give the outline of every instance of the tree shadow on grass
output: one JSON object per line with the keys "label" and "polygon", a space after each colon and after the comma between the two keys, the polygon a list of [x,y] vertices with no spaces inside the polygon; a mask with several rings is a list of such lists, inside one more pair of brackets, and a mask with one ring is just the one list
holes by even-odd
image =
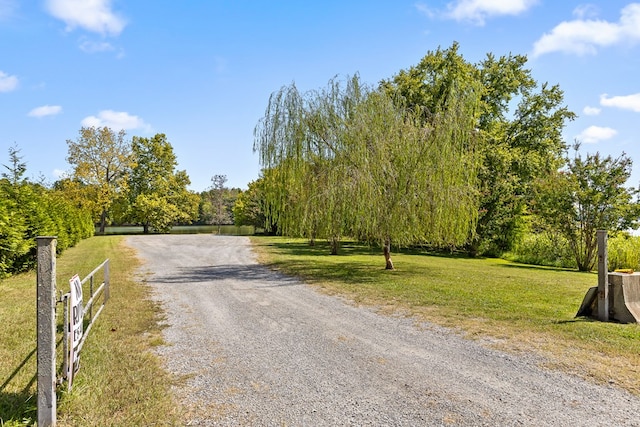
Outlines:
{"label": "tree shadow on grass", "polygon": [[382,250],[374,246],[370,246],[348,242],[341,243],[339,251],[337,255],[332,255],[331,250],[330,243],[323,240],[321,241],[316,241],[313,246],[308,242],[275,242],[263,243],[263,245],[273,247],[283,254],[301,256],[319,256],[336,257],[352,255],[382,255]]}
{"label": "tree shadow on grass", "polygon": [[527,264],[510,263],[508,264],[500,264],[496,266],[503,268],[522,269],[536,270],[540,271],[561,272],[578,273],[589,274],[593,274],[590,272],[581,272],[576,269],[568,268],[547,266]]}
{"label": "tree shadow on grass", "polygon": [[[271,262],[267,266],[301,278],[308,282],[337,282],[351,284],[372,284],[387,280],[395,274],[402,274],[402,267],[395,271],[386,270],[382,247],[351,241],[347,241],[341,244],[339,255],[330,255],[330,244],[325,241],[317,241],[314,246],[310,246],[308,241],[266,242],[261,245],[273,248],[285,259]],[[445,254],[425,253],[424,249],[412,248],[404,248],[391,254],[392,258],[396,255],[403,255],[440,256],[450,258],[463,258],[458,254]],[[351,260],[349,256],[371,257],[371,261]],[[317,259],[317,262],[309,261],[309,258]]]}
{"label": "tree shadow on grass", "polygon": [[584,316],[578,316],[580,317],[576,317],[569,319],[555,320],[550,323],[561,325],[568,324],[589,323],[601,322],[597,319],[592,317]]}
{"label": "tree shadow on grass", "polygon": [[35,373],[24,386],[13,384],[13,389],[22,388],[20,392],[11,391],[7,391],[9,385],[15,382],[15,377],[24,370],[31,358],[35,357],[36,353],[35,347],[4,381],[0,386],[0,424],[16,421],[21,424],[33,425],[37,416],[37,393],[34,386],[37,379],[37,373]]}
{"label": "tree shadow on grass", "polygon": [[[267,246],[273,247],[283,254],[287,255],[306,256],[337,257],[353,255],[360,256],[366,256],[383,257],[383,250],[381,246],[373,244],[360,243],[353,241],[346,241],[341,243],[338,255],[331,255],[330,250],[330,243],[325,241],[316,241],[312,247],[307,240],[299,242],[280,242],[258,243]],[[470,257],[467,252],[458,250],[438,249],[432,247],[414,246],[410,247],[392,247],[391,255],[404,255],[434,257],[452,259],[458,259],[481,260],[486,257]]]}
{"label": "tree shadow on grass", "polygon": [[20,425],[34,425],[37,417],[37,397],[35,393],[27,391],[17,393],[7,392],[0,392],[0,423],[16,422]]}

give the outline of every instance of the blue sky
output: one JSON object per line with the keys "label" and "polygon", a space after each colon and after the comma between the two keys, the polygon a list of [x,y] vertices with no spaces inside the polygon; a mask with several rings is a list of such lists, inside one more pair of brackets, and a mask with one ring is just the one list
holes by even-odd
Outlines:
{"label": "blue sky", "polygon": [[16,144],[28,166],[28,177],[52,182],[68,170],[66,139],[75,140],[81,126],[106,126],[127,131],[128,137],[165,133],[178,156],[179,168],[188,171],[195,192],[207,189],[214,174],[226,174],[229,186],[244,188],[261,173],[258,157],[253,151],[253,129],[263,114],[270,94],[293,81],[303,91],[324,87],[331,77],[358,74],[371,85],[417,63],[428,51],[460,42],[460,51],[470,62],[478,62],[487,55],[526,54],[535,79],[559,85],[564,90],[566,105],[580,117],[565,128],[564,137],[569,143],[578,137],[583,143],[582,151],[618,155],[624,151],[636,161],[630,186],[640,184],[640,3],[616,0],[579,1],[565,0],[386,0],[327,0],[320,2],[292,1],[193,0],[180,2],[165,0],[0,0],[0,164],[8,164],[8,149]]}

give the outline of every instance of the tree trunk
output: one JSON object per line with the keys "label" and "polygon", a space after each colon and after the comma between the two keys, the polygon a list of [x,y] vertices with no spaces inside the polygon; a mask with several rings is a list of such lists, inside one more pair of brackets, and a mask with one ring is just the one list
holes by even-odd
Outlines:
{"label": "tree trunk", "polygon": [[477,257],[479,252],[480,240],[476,235],[468,244],[466,248],[468,255],[473,258]]}
{"label": "tree trunk", "polygon": [[391,243],[390,239],[386,239],[385,243],[384,244],[383,251],[386,263],[386,265],[385,269],[390,270],[394,270],[394,266],[392,261],[391,258]]}
{"label": "tree trunk", "polygon": [[336,237],[332,237],[331,242],[331,255],[337,255],[339,250],[339,239]]}
{"label": "tree trunk", "polygon": [[105,233],[106,223],[107,212],[104,208],[101,214],[99,232],[100,234],[104,234]]}

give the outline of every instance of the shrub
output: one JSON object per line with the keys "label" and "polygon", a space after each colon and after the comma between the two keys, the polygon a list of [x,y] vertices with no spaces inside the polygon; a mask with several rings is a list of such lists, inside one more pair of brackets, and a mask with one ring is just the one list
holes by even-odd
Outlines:
{"label": "shrub", "polygon": [[612,271],[616,269],[632,269],[636,271],[640,271],[640,237],[636,236],[632,236],[626,233],[608,238],[608,263],[609,271]]}
{"label": "shrub", "polygon": [[24,181],[13,183],[6,179],[0,179],[0,278],[6,277],[12,274],[24,271],[34,267],[36,263],[36,236],[51,235],[58,236],[58,253],[84,239],[93,235],[93,224],[89,213],[74,205],[61,194],[46,188],[38,184],[34,184]]}
{"label": "shrub", "polygon": [[[513,251],[504,255],[505,259],[520,263],[567,268],[577,268],[576,262],[569,248],[566,240],[550,233],[527,233],[515,247]],[[612,271],[616,269],[632,269],[640,272],[640,236],[632,236],[627,233],[620,233],[608,238],[608,270]]]}
{"label": "shrub", "polygon": [[568,243],[565,239],[560,236],[549,233],[526,233],[515,246],[512,251],[504,255],[504,258],[516,262],[528,264],[541,265],[566,268],[577,268],[576,262],[569,248]]}

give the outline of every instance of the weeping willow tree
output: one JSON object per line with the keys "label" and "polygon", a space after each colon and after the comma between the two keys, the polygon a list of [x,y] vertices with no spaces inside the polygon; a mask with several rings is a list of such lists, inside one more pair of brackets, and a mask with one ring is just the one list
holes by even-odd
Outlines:
{"label": "weeping willow tree", "polygon": [[426,111],[401,109],[383,92],[374,92],[360,107],[347,137],[361,143],[353,144],[361,165],[358,169],[354,213],[358,219],[354,230],[358,235],[382,244],[388,270],[393,268],[390,253],[392,243],[401,246],[425,242],[437,246],[452,246],[464,244],[474,226],[477,213],[477,195],[475,183],[477,168],[473,127],[462,98],[454,97],[455,102],[444,112],[434,114],[426,125],[423,120]]}
{"label": "weeping willow tree", "polygon": [[308,237],[312,241],[316,238],[327,238],[331,243],[332,253],[337,253],[340,239],[350,231],[347,219],[351,216],[350,184],[344,177],[345,163],[354,164],[349,158],[351,150],[345,146],[344,134],[355,106],[362,102],[363,92],[358,77],[346,80],[346,86],[336,79],[332,80],[326,89],[300,94],[294,84],[282,88],[271,96],[264,116],[256,127],[254,150],[259,151],[261,164],[265,167],[267,176],[265,194],[267,223],[276,224],[281,234]]}
{"label": "weeping willow tree", "polygon": [[336,253],[341,237],[349,236],[380,244],[383,248],[387,269],[394,269],[391,259],[391,244],[400,246],[426,242],[436,245],[459,245],[466,241],[474,227],[477,214],[476,177],[478,162],[475,153],[475,127],[480,89],[451,85],[447,99],[438,110],[430,111],[419,108],[406,109],[401,100],[394,99],[386,92],[365,87],[356,76],[343,83],[335,79],[323,90],[300,94],[293,84],[271,95],[264,117],[256,127],[254,149],[259,152],[262,165],[269,171],[271,185],[267,192],[268,214],[283,234],[329,239],[332,243],[332,252]]}
{"label": "weeping willow tree", "polygon": [[418,106],[428,112],[446,112],[452,97],[463,93],[467,101],[480,94],[480,106],[476,124],[481,145],[478,151],[483,162],[478,173],[479,213],[473,235],[465,246],[470,254],[498,255],[513,248],[524,230],[526,213],[533,207],[533,183],[552,174],[564,164],[563,153],[566,147],[562,137],[562,130],[566,122],[574,119],[575,115],[564,106],[563,93],[557,85],[538,84],[526,66],[527,56],[511,54],[497,58],[489,52],[485,59],[475,64],[466,61],[459,51],[459,44],[455,41],[450,47],[430,52],[415,65],[399,72],[390,79],[381,81],[381,85],[388,93],[401,97],[406,106]]}

